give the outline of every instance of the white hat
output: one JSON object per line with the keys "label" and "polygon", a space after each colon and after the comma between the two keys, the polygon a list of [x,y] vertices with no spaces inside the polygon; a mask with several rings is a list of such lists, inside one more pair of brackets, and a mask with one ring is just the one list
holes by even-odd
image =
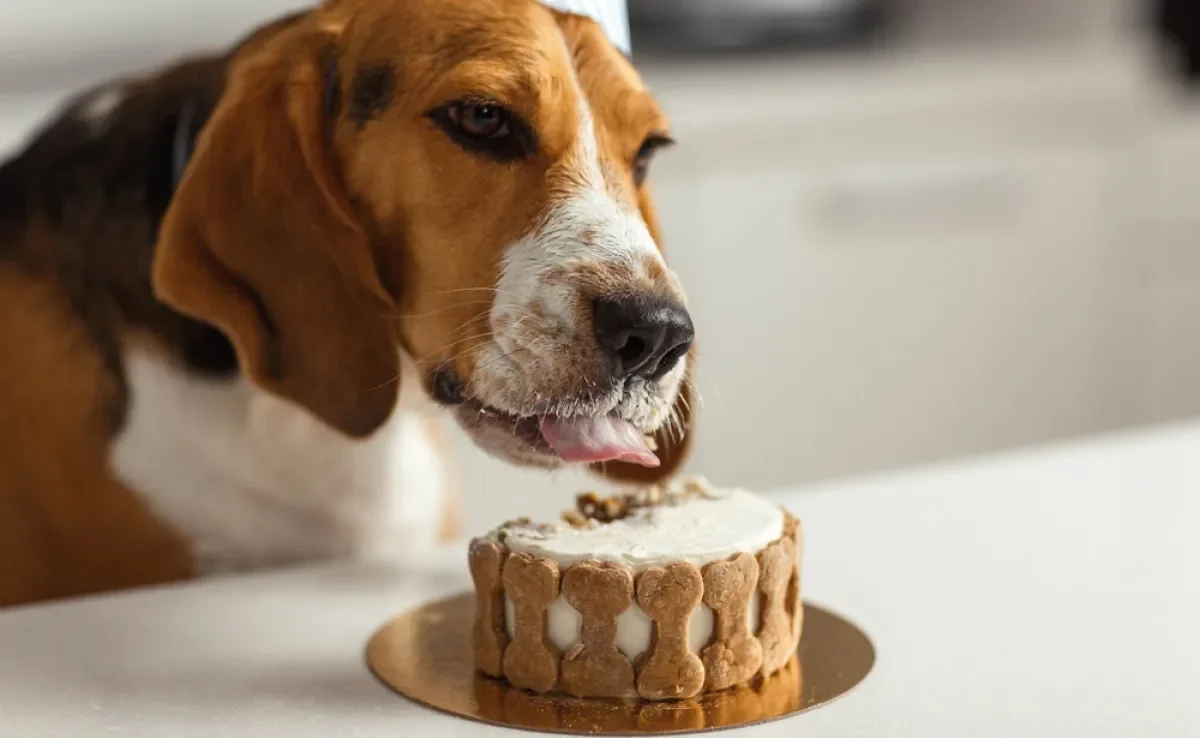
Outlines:
{"label": "white hat", "polygon": [[631,54],[631,43],[626,0],[540,0],[545,5],[558,10],[589,17],[599,23],[612,43],[625,54]]}

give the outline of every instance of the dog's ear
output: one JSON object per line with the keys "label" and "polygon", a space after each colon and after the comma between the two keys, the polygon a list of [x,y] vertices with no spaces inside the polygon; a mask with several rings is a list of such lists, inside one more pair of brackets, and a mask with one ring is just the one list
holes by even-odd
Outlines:
{"label": "dog's ear", "polygon": [[290,28],[233,63],[224,95],[204,130],[163,223],[155,257],[153,281],[157,296],[175,309],[220,328],[234,344],[243,370],[257,385],[300,404],[327,423],[354,437],[370,434],[390,416],[396,402],[400,369],[392,300],[381,283],[368,239],[350,204],[331,143],[332,112],[326,101],[329,82],[332,38],[315,28]]}
{"label": "dog's ear", "polygon": [[618,462],[611,462],[595,465],[594,470],[603,476],[615,482],[640,485],[647,485],[660,483],[670,478],[678,472],[687,458],[690,450],[693,430],[695,393],[693,379],[693,357],[688,356],[688,369],[675,401],[670,418],[654,435],[656,447],[655,453],[660,459],[660,466],[653,468]]}

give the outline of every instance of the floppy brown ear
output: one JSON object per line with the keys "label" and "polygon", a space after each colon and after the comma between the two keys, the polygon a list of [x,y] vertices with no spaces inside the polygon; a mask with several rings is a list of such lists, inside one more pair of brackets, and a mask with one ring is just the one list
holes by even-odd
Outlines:
{"label": "floppy brown ear", "polygon": [[610,479],[621,483],[643,485],[655,484],[665,481],[677,473],[686,460],[690,450],[694,417],[693,408],[695,397],[693,386],[694,357],[688,356],[688,369],[672,410],[671,420],[655,433],[656,453],[661,463],[659,467],[647,468],[639,465],[614,462],[596,465],[593,470]]}
{"label": "floppy brown ear", "polygon": [[399,355],[392,322],[393,302],[380,282],[368,240],[349,203],[330,141],[330,121],[324,103],[328,40],[312,29],[299,28],[285,31],[233,65],[225,93],[201,137],[161,227],[152,280],[158,297],[179,311],[220,328],[234,344],[243,370],[258,385],[304,406],[321,419],[352,436],[368,435],[392,413],[398,393]]}

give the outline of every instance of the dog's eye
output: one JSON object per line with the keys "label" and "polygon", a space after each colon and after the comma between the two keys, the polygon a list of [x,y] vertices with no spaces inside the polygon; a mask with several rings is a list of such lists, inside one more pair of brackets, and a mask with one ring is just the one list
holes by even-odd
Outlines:
{"label": "dog's eye", "polygon": [[531,156],[536,147],[532,131],[528,125],[513,113],[500,105],[487,102],[457,101],[442,106],[432,111],[429,115],[454,141],[467,150],[485,154],[504,161],[514,161]]}
{"label": "dog's eye", "polygon": [[494,139],[510,134],[511,128],[508,119],[507,111],[495,105],[483,104],[453,104],[448,110],[449,119],[466,134],[479,139]]}
{"label": "dog's eye", "polygon": [[658,150],[674,144],[674,140],[664,134],[651,134],[642,143],[632,162],[632,170],[635,183],[639,186],[645,181],[650,163],[654,155]]}

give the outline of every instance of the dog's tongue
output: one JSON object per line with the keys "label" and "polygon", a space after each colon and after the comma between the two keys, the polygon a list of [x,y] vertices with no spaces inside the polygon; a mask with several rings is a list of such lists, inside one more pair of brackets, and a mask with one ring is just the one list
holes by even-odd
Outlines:
{"label": "dog's tongue", "polygon": [[618,461],[638,464],[647,467],[657,467],[661,462],[650,449],[643,434],[630,422],[613,416],[564,418],[548,415],[540,417],[540,430],[545,440],[565,462],[595,463],[609,461]]}

